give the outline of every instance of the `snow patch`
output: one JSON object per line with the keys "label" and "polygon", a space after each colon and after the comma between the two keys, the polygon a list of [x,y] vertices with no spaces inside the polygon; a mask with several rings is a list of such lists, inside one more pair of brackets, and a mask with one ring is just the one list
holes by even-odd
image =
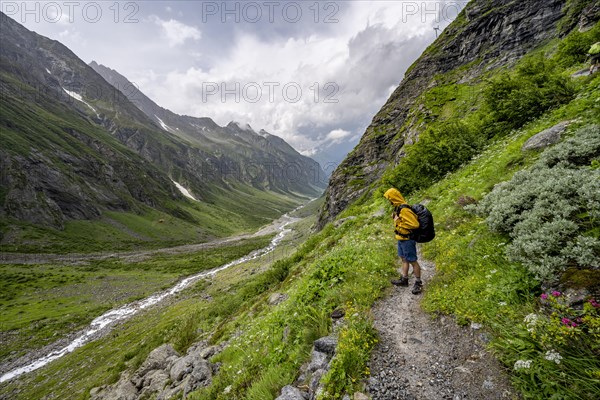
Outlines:
{"label": "snow patch", "polygon": [[51,74],[51,71],[46,68],[47,69],[45,69],[48,74]]}
{"label": "snow patch", "polygon": [[[68,90],[63,88],[64,91],[71,97],[83,103],[91,109],[95,113],[98,118],[100,118],[100,117],[96,109],[84,100],[83,101],[83,97],[79,94],[75,92],[71,91]],[[48,73],[50,73],[49,70]]]}
{"label": "snow patch", "polygon": [[195,201],[198,201],[187,189],[177,182],[172,180],[172,181],[179,190],[184,196],[189,198]]}
{"label": "snow patch", "polygon": [[167,125],[156,115],[154,115],[163,129],[169,132],[173,130]]}

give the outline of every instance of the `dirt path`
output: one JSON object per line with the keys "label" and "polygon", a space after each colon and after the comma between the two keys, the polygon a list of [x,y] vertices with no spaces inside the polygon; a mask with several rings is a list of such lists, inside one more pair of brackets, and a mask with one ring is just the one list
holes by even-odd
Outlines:
{"label": "dirt path", "polygon": [[[367,390],[374,400],[426,400],[449,399],[453,400],[476,399],[509,399],[516,398],[502,366],[485,349],[486,335],[478,325],[467,327],[458,327],[451,318],[443,317],[433,320],[431,316],[422,311],[419,305],[422,295],[412,295],[411,290],[415,278],[411,278],[409,287],[394,287],[391,295],[376,304],[374,308],[375,325],[380,335],[380,342],[374,351],[370,363],[371,376]],[[434,264],[424,261],[421,262],[425,292],[427,288],[427,282],[434,273]]]}
{"label": "dirt path", "polygon": [[232,243],[236,243],[240,240],[272,234],[279,231],[279,227],[292,219],[286,214],[263,228],[252,234],[243,234],[215,240],[208,242],[157,249],[122,252],[106,252],[82,254],[78,253],[66,254],[43,254],[45,253],[33,254],[0,252],[0,264],[45,264],[50,263],[73,264],[80,264],[89,261],[93,261],[109,259],[118,259],[125,262],[138,262],[159,255],[173,255],[191,253],[206,249],[210,249]]}

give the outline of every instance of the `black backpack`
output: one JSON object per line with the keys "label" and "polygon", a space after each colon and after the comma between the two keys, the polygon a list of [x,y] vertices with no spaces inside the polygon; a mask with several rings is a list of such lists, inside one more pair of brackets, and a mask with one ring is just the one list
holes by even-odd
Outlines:
{"label": "black backpack", "polygon": [[411,206],[404,204],[397,207],[397,213],[398,215],[403,208],[409,208],[416,214],[419,224],[419,228],[412,230],[409,236],[409,238],[419,243],[424,243],[429,242],[434,239],[435,233],[433,217],[430,211],[423,205],[417,204]]}

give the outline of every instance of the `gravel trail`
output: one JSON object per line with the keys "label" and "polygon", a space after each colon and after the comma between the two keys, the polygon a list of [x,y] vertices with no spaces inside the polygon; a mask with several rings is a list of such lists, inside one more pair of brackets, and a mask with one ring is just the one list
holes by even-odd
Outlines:
{"label": "gravel trail", "polygon": [[[453,400],[476,399],[484,399],[488,400],[517,398],[509,383],[506,372],[497,360],[485,350],[487,336],[478,324],[474,324],[470,327],[459,327],[452,319],[445,317],[434,319],[419,308],[422,294],[414,296],[411,292],[414,277],[410,277],[410,287],[394,287],[390,295],[376,304],[373,310],[376,328],[380,336],[380,342],[374,350],[370,363],[371,377],[368,384],[368,391],[374,400],[426,400],[449,399]],[[427,282],[434,273],[435,268],[433,264],[426,261],[420,261],[424,284],[424,293],[427,289]]]}

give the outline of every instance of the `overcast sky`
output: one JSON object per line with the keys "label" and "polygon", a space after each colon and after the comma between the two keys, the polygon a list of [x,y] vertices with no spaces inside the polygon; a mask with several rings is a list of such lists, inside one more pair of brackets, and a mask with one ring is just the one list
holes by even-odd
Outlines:
{"label": "overcast sky", "polygon": [[81,2],[73,1],[42,2],[2,1],[2,11],[32,30],[63,43],[87,63],[94,60],[123,74],[158,104],[179,114],[213,118],[221,126],[232,120],[249,124],[256,130],[263,129],[282,137],[299,151],[323,162],[339,162],[358,141],[374,115],[378,111],[401,80],[406,70],[436,37],[436,28],[444,29],[465,5],[467,1],[361,1],[191,1]]}

